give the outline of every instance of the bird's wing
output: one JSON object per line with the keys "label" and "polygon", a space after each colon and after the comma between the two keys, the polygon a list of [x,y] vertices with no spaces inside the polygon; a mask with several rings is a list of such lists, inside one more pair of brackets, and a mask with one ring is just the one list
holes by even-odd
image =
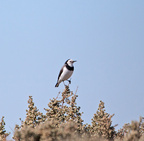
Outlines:
{"label": "bird's wing", "polygon": [[64,65],[61,69],[58,76],[58,80],[56,81],[58,81],[63,71],[63,68],[66,66]]}

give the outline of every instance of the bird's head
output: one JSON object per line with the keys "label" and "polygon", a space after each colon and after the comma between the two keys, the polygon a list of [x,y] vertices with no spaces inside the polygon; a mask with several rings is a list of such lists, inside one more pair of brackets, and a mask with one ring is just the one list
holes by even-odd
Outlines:
{"label": "bird's head", "polygon": [[72,67],[73,67],[73,63],[77,61],[75,60],[69,59],[64,63],[67,64]]}

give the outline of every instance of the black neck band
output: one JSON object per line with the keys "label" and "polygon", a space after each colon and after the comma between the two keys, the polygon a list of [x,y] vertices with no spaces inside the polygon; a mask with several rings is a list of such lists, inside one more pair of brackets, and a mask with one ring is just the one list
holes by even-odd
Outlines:
{"label": "black neck band", "polygon": [[74,67],[70,67],[67,63],[66,65],[66,68],[71,71],[75,70],[74,69]]}

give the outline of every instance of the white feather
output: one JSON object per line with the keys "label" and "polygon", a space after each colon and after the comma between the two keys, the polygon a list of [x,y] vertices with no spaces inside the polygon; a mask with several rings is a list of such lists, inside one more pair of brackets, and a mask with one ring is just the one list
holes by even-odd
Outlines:
{"label": "white feather", "polygon": [[66,80],[70,78],[73,73],[73,71],[69,71],[65,66],[63,69],[63,71],[60,77],[59,78],[58,83],[62,83],[61,82]]}

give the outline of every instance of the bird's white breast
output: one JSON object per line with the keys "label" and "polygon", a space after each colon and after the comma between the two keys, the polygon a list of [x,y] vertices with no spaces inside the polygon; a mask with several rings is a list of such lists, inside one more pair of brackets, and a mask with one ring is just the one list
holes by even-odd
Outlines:
{"label": "bird's white breast", "polygon": [[70,71],[65,67],[64,66],[63,71],[59,79],[59,83],[60,81],[64,81],[70,78],[73,72],[74,71]]}

